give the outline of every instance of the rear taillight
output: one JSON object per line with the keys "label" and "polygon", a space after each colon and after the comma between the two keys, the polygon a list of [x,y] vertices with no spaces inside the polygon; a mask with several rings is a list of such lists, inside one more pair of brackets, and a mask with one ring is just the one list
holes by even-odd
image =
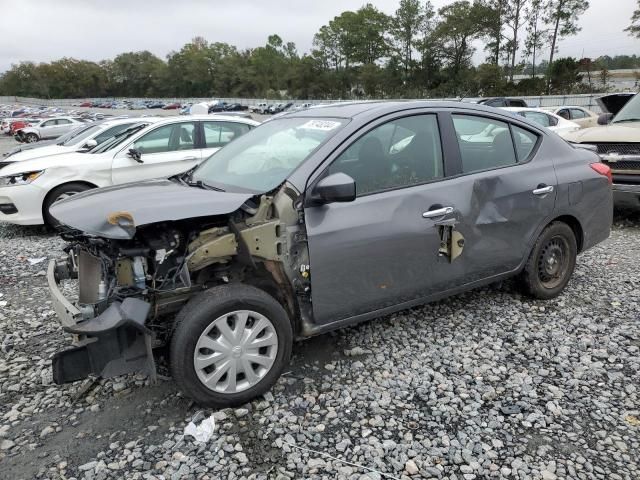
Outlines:
{"label": "rear taillight", "polygon": [[613,183],[612,172],[610,167],[602,163],[598,162],[599,163],[592,163],[591,162],[590,167],[599,174],[604,176],[608,178],[608,182],[610,185]]}

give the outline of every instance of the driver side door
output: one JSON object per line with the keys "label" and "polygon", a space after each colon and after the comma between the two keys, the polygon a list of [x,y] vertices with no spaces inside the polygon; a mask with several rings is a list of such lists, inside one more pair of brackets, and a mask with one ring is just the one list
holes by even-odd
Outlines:
{"label": "driver side door", "polygon": [[437,224],[445,215],[425,216],[425,212],[436,210],[446,204],[451,194],[445,178],[443,156],[437,115],[429,113],[400,117],[383,123],[363,134],[340,152],[321,176],[343,173],[355,179],[357,199],[346,203],[332,203],[304,208],[309,250],[314,320],[319,324],[327,324],[415,300],[440,290],[444,290],[457,283],[462,272],[457,263],[451,263],[439,256],[440,238]]}
{"label": "driver side door", "polygon": [[[202,154],[196,143],[196,122],[178,122],[160,126],[144,134],[116,154],[112,166],[112,182],[116,184],[158,178],[166,178],[188,170],[201,161]],[[136,149],[141,155],[140,161],[136,161],[129,153],[129,149]]]}

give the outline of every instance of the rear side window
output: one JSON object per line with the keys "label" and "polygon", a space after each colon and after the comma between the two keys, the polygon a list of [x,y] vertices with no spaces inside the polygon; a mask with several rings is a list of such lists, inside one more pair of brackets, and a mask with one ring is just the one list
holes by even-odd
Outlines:
{"label": "rear side window", "polygon": [[70,120],[66,119],[57,119],[56,122],[59,125],[65,125],[73,123]]}
{"label": "rear side window", "polygon": [[204,134],[206,148],[218,148],[243,135],[250,130],[250,126],[245,124],[232,122],[203,122]]}
{"label": "rear side window", "polygon": [[462,173],[468,173],[513,165],[518,162],[508,123],[488,118],[468,115],[453,115],[454,126],[458,140],[462,162]]}
{"label": "rear side window", "polygon": [[521,100],[510,100],[509,103],[511,107],[525,107],[527,106],[525,102]]}
{"label": "rear side window", "polygon": [[523,162],[530,156],[538,140],[538,135],[513,125],[511,127],[515,144],[518,162]]}

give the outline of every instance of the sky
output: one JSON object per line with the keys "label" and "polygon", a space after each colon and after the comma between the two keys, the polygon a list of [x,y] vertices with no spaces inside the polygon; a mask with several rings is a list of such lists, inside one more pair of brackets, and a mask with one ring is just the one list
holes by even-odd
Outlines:
{"label": "sky", "polygon": [[[0,72],[21,61],[44,62],[66,57],[96,61],[113,57],[122,52],[148,50],[162,58],[197,36],[246,48],[264,45],[269,34],[276,33],[286,41],[294,41],[300,53],[310,51],[313,36],[320,27],[345,10],[357,10],[367,0],[144,0],[20,0],[11,2],[10,8],[2,8],[0,18]],[[601,55],[640,54],[640,40],[631,38],[623,30],[629,23],[637,0],[590,0],[591,7],[580,19],[581,33],[559,42],[559,56],[588,57],[594,58]],[[391,14],[398,8],[399,0],[368,0],[387,14]],[[483,61],[486,55],[478,44],[478,51],[474,57],[476,63]],[[437,9],[453,0],[431,0]]]}

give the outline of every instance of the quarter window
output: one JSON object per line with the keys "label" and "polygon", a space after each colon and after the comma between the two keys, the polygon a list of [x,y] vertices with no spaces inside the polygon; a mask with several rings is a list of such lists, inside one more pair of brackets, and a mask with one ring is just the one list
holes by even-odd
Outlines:
{"label": "quarter window", "polygon": [[203,122],[204,133],[206,148],[218,148],[223,146],[242,135],[246,133],[250,130],[250,126],[245,124],[232,122]]}
{"label": "quarter window", "polygon": [[356,184],[356,192],[358,196],[425,183],[444,176],[443,161],[438,123],[435,114],[418,115],[395,120],[379,126],[362,136],[344,151],[332,164],[328,170],[329,174],[342,172],[352,177]]}
{"label": "quarter window", "polygon": [[522,162],[526,160],[532,152],[538,140],[538,136],[533,133],[516,126],[512,125],[513,140],[515,144],[518,162]]}
{"label": "quarter window", "polygon": [[454,126],[458,140],[462,162],[462,173],[468,173],[496,168],[516,164],[517,158],[508,123],[484,117],[465,115],[453,115]]}
{"label": "quarter window", "polygon": [[194,139],[195,127],[193,122],[183,122],[160,127],[150,132],[139,139],[134,143],[133,148],[137,149],[143,154],[161,153],[182,150],[194,149]]}

